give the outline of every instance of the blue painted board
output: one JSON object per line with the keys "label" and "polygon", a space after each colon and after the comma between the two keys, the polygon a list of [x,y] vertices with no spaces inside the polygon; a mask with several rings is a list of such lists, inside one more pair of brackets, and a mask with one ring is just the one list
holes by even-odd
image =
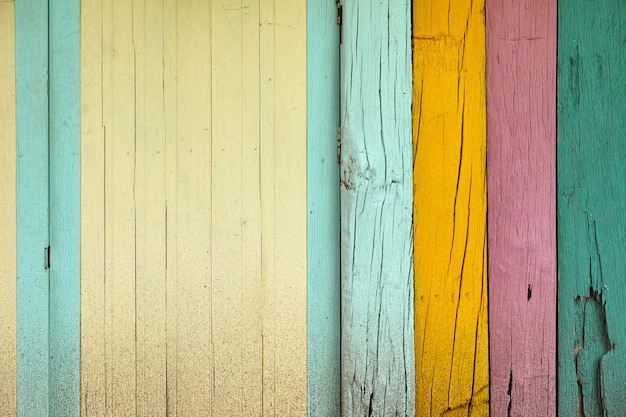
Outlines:
{"label": "blue painted board", "polygon": [[337,23],[337,8],[335,0],[308,1],[308,4],[308,158],[308,415],[312,417],[339,417],[341,413],[340,406],[341,383],[340,378],[340,265],[339,261],[340,221],[339,192],[339,165],[337,159],[337,127],[339,123],[339,27]]}
{"label": "blue painted board", "polygon": [[15,5],[16,39],[16,126],[17,166],[16,170],[17,250],[17,396],[19,417],[49,417],[48,387],[48,352],[49,322],[48,307],[49,285],[48,250],[49,245],[48,174],[48,0],[16,0]]}
{"label": "blue painted board", "polygon": [[50,389],[50,416],[67,417],[78,416],[80,411],[79,379],[80,347],[80,191],[79,155],[80,147],[80,86],[79,82],[80,66],[80,0],[49,0],[49,64],[50,78],[49,103],[50,125],[50,250],[51,254],[49,311],[50,317]]}

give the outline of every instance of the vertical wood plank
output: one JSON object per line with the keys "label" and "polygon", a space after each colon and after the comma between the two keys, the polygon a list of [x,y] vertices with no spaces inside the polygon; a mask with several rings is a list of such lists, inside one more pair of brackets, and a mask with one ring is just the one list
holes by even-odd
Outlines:
{"label": "vertical wood plank", "polygon": [[15,417],[17,412],[16,393],[17,382],[16,367],[16,213],[16,170],[15,83],[15,20],[13,3],[2,3],[0,7],[0,171],[0,250],[0,294],[4,295],[0,308],[0,366],[0,409],[6,417]]}
{"label": "vertical wood plank", "polygon": [[81,249],[81,333],[81,416],[90,417],[106,416],[105,382],[105,289],[105,142],[107,131],[104,124],[103,112],[104,108],[103,80],[104,70],[104,50],[97,45],[104,45],[103,39],[104,17],[103,0],[81,1],[81,17],[80,36],[81,40],[80,85],[80,117],[81,135],[80,139],[81,207],[80,215],[81,221],[80,235]]}
{"label": "vertical wood plank", "polygon": [[80,110],[79,74],[80,56],[80,3],[76,0],[50,0],[49,11],[49,56],[50,174],[50,304],[50,374],[49,388],[51,416],[79,416],[80,409],[79,380],[80,342],[80,236],[79,228],[80,206],[80,130],[79,126]]}
{"label": "vertical wood plank", "polygon": [[44,0],[31,1],[18,1],[15,5],[16,45],[16,117],[17,159],[16,177],[17,269],[17,386],[18,416],[29,417],[48,416],[49,412],[49,316],[48,312],[49,282],[48,252],[49,248],[49,187],[48,164],[49,157],[48,90],[48,2]]}
{"label": "vertical wood plank", "polygon": [[[275,392],[275,409],[271,415],[284,416],[306,416],[307,410],[307,175],[306,167],[307,159],[307,85],[306,0],[293,0],[288,3],[274,1],[274,94],[274,102],[266,108],[262,100],[261,118],[272,117],[274,121],[274,131],[272,136],[274,155],[272,168],[274,172],[274,183],[261,183],[262,192],[272,186],[274,194],[272,207],[275,217],[273,232],[275,236],[274,256],[275,270],[271,272],[274,276],[274,286],[264,290],[274,292],[275,314],[264,319],[273,323],[276,340],[274,354],[276,359],[275,378],[271,387]],[[262,146],[270,137],[261,138]]]}
{"label": "vertical wood plank", "polygon": [[626,202],[623,184],[626,175],[624,135],[626,131],[623,121],[626,112],[624,43],[626,39],[626,10],[622,1],[606,0],[592,3],[563,0],[559,2],[558,29],[559,33],[558,48],[558,194],[559,325],[558,340],[559,416],[617,416],[626,414],[626,388],[623,371],[626,366],[626,328],[623,317],[623,307],[626,295],[623,277],[626,271],[624,255],[626,224],[623,208]]}
{"label": "vertical wood plank", "polygon": [[167,409],[166,374],[167,370],[166,321],[166,242],[165,131],[163,42],[163,0],[144,2],[133,1],[133,28],[136,76],[135,100],[136,106],[136,172],[135,185],[137,230],[136,235],[136,271],[137,369],[137,416],[154,417],[165,416]]}
{"label": "vertical wood plank", "polygon": [[341,384],[340,371],[340,247],[339,165],[337,159],[337,127],[339,123],[339,26],[336,19],[337,7],[335,0],[307,1],[307,71],[308,107],[307,124],[308,148],[307,152],[308,182],[308,416],[339,417],[341,412],[340,403]]}
{"label": "vertical wood plank", "polygon": [[487,0],[487,100],[488,106],[489,270],[491,412],[495,415],[532,415],[553,416],[556,412],[556,204],[555,198],[556,106],[556,0],[515,3],[498,0]]}
{"label": "vertical wood plank", "polygon": [[411,114],[412,93],[410,32],[411,2],[404,0],[383,1],[343,1],[343,18],[341,56],[341,117],[342,123],[341,161],[342,355],[342,416],[374,415],[379,416],[411,415],[415,413],[415,373],[413,327],[413,274]]}
{"label": "vertical wood plank", "polygon": [[437,2],[429,0],[418,0],[413,2],[414,104],[413,108],[414,162],[415,287],[416,390],[416,414],[421,415],[487,416],[489,412],[489,386],[486,254],[486,110],[484,1],[459,1]]}
{"label": "vertical wood plank", "polygon": [[177,388],[176,395],[177,411],[179,415],[207,416],[212,414],[213,395],[212,382],[216,378],[213,358],[212,311],[213,307],[211,266],[212,262],[212,226],[211,222],[212,204],[212,140],[211,95],[212,73],[211,2],[204,3],[190,0],[178,0],[178,19],[177,122],[178,130],[176,154],[177,180],[176,220],[177,240],[177,311]]}

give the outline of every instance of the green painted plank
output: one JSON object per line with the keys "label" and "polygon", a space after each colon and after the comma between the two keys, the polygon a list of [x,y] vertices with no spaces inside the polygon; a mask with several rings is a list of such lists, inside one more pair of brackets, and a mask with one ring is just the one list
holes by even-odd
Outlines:
{"label": "green painted plank", "polygon": [[343,0],[342,4],[341,85],[341,249],[342,292],[341,297],[342,343],[342,416],[414,416],[415,404],[413,237],[412,129],[411,6],[410,0]]}
{"label": "green painted plank", "polygon": [[335,0],[308,1],[308,4],[308,162],[308,415],[312,417],[340,417],[340,273],[339,250],[340,233],[339,180],[339,165],[337,159],[337,127],[339,123],[339,27],[337,23],[337,9]]}
{"label": "green painted plank", "polygon": [[67,417],[78,416],[80,411],[79,379],[80,343],[80,235],[79,231],[80,209],[80,193],[79,159],[80,143],[79,118],[80,88],[79,82],[80,48],[79,40],[80,24],[80,0],[49,0],[49,47],[50,95],[49,99],[50,127],[50,299],[50,416]]}
{"label": "green painted plank", "polygon": [[623,373],[626,366],[626,322],[623,318],[623,306],[626,302],[626,215],[626,189],[623,182],[626,177],[626,76],[626,8],[622,0],[600,0],[596,1],[560,0],[558,16],[558,66],[559,70],[558,89],[558,265],[559,269],[558,338],[559,416],[626,416],[626,380]]}
{"label": "green painted plank", "polygon": [[48,191],[48,0],[16,0],[15,5],[16,39],[16,93],[17,183],[16,187],[17,229],[17,386],[18,417],[48,417],[48,339],[49,327],[48,323],[49,271],[47,264],[47,253],[49,245]]}

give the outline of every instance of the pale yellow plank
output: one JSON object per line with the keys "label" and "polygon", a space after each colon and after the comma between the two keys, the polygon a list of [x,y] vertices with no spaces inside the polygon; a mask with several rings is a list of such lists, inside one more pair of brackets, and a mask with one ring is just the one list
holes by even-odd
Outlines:
{"label": "pale yellow plank", "polygon": [[306,136],[307,93],[306,86],[307,60],[306,35],[306,0],[294,0],[287,3],[275,2],[275,65],[274,142],[275,198],[274,205],[275,217],[274,230],[276,242],[275,249],[275,333],[278,337],[275,348],[278,360],[276,364],[276,416],[306,416],[307,412],[307,255],[306,214],[307,207]]}
{"label": "pale yellow plank", "polygon": [[135,162],[135,115],[134,96],[135,80],[132,14],[132,3],[125,0],[110,0],[112,9],[104,17],[104,71],[113,71],[105,75],[104,94],[107,103],[104,107],[106,136],[105,153],[105,292],[105,310],[106,358],[106,409],[107,415],[116,416],[134,415],[136,411],[136,315],[135,293],[136,271],[135,267],[136,249],[135,243],[136,223],[135,218],[136,214],[134,180],[136,175]]}
{"label": "pale yellow plank", "polygon": [[242,183],[243,120],[242,115],[242,5],[240,0],[217,0],[213,2],[212,25],[212,124],[212,266],[211,270],[213,311],[212,326],[214,353],[213,359],[215,372],[213,383],[214,396],[212,408],[214,415],[242,415],[244,400],[241,394],[243,384],[242,342],[245,337],[242,333],[245,317],[242,304],[242,288],[245,284],[242,272]]}
{"label": "pale yellow plank", "polygon": [[133,20],[133,33],[135,49],[136,81],[136,179],[135,183],[137,232],[136,236],[137,318],[137,416],[154,417],[165,416],[167,404],[166,389],[166,260],[165,173],[165,125],[163,79],[163,0],[145,2],[134,1]]}
{"label": "pale yellow plank", "polygon": [[178,149],[177,145],[178,129],[178,111],[177,107],[178,99],[178,11],[177,0],[164,0],[163,19],[163,68],[164,74],[163,93],[165,132],[165,154],[166,176],[165,182],[166,196],[166,350],[167,369],[166,374],[166,383],[167,417],[178,417],[178,308],[178,201],[177,197],[178,175]]}
{"label": "pale yellow plank", "polygon": [[16,277],[16,236],[15,163],[16,159],[15,148],[15,43],[14,4],[4,2],[0,7],[0,197],[0,257],[0,292],[2,299],[0,306],[0,372],[0,415],[7,416],[16,416]]}
{"label": "pale yellow plank", "polygon": [[81,2],[81,415],[86,417],[105,416],[105,362],[104,313],[105,309],[104,276],[105,267],[104,250],[105,227],[104,220],[104,157],[105,133],[102,117],[102,66],[103,62],[102,37],[102,0],[90,0]]}
{"label": "pale yellow plank", "polygon": [[212,328],[211,269],[212,258],[211,237],[212,156],[211,151],[211,43],[211,2],[178,0],[178,31],[177,112],[178,116],[177,155],[177,245],[177,344],[177,377],[176,404],[178,415],[191,416],[210,416],[213,398],[212,384],[214,373]]}

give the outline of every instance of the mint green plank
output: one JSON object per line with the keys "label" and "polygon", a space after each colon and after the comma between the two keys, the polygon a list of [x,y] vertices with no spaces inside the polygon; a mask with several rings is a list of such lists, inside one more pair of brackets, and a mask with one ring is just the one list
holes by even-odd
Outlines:
{"label": "mint green plank", "polygon": [[335,0],[308,1],[308,218],[308,416],[313,417],[340,417],[340,275],[339,252],[340,229],[339,182],[339,165],[337,159],[337,128],[339,121],[339,30]]}
{"label": "mint green plank", "polygon": [[558,53],[558,264],[559,268],[558,341],[558,415],[563,416],[626,416],[626,322],[623,311],[626,300],[626,136],[626,6],[622,0],[559,0]]}
{"label": "mint green plank", "polygon": [[48,391],[48,344],[49,328],[48,324],[49,270],[47,266],[47,249],[49,245],[48,211],[48,14],[47,0],[15,0],[16,41],[16,97],[17,175],[16,195],[17,213],[17,389],[18,417],[47,417],[49,412]]}
{"label": "mint green plank", "polygon": [[415,416],[414,304],[413,237],[413,180],[412,131],[411,0],[342,0],[341,85],[341,256],[342,292],[341,298],[342,344],[342,417],[383,416]]}
{"label": "mint green plank", "polygon": [[79,416],[80,410],[79,380],[80,326],[80,193],[79,155],[80,147],[80,86],[79,82],[80,50],[80,0],[49,0],[50,96],[50,242],[51,250],[50,287],[50,416],[59,417]]}

